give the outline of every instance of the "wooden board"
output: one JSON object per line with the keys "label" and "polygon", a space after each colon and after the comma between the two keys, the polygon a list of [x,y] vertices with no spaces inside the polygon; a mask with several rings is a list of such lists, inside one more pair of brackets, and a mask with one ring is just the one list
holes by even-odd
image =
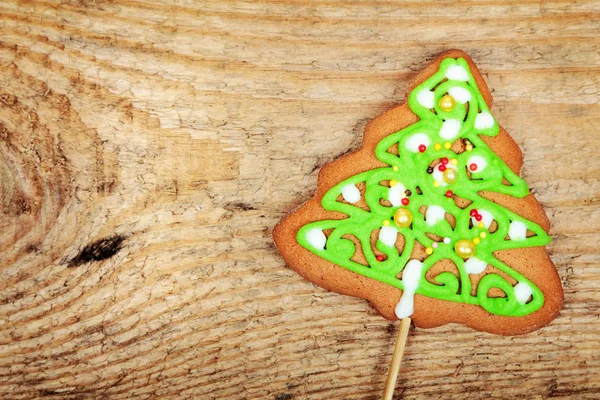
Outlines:
{"label": "wooden board", "polygon": [[554,240],[548,248],[564,282],[566,302],[562,315],[544,330],[520,337],[498,337],[455,325],[410,332],[395,398],[600,398],[600,156],[600,1],[493,0],[473,2],[297,1],[25,1],[6,0],[0,3],[0,397],[4,399],[139,399],[162,398],[231,399],[378,399],[382,393],[398,324],[383,320],[362,300],[325,292],[287,269],[272,245],[271,230],[280,217],[309,197],[315,187],[319,167],[360,144],[364,123],[404,98],[407,82],[426,62],[447,48],[467,50],[482,70],[495,98],[494,113],[524,150],[524,176],[550,215]]}

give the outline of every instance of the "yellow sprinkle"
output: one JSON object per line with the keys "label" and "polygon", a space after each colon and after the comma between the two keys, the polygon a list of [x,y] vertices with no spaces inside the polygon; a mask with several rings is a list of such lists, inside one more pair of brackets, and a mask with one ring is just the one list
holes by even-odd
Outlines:
{"label": "yellow sprinkle", "polygon": [[473,146],[471,144],[467,144],[466,147],[466,151],[471,151],[473,150]]}
{"label": "yellow sprinkle", "polygon": [[388,226],[390,225],[390,221],[388,220],[384,220],[382,224],[384,225],[382,226]]}
{"label": "yellow sprinkle", "polygon": [[480,235],[481,238],[485,238],[487,236],[486,232],[481,232]]}
{"label": "yellow sprinkle", "polygon": [[431,255],[433,252],[433,248],[431,247],[427,247],[425,251],[428,255]]}
{"label": "yellow sprinkle", "polygon": [[440,183],[436,180],[433,181],[433,186],[436,187],[436,188],[440,186]]}
{"label": "yellow sprinkle", "polygon": [[444,144],[444,148],[446,149],[450,149],[452,144],[449,142],[445,142]]}
{"label": "yellow sprinkle", "polygon": [[398,166],[393,166],[393,171],[398,171]]}
{"label": "yellow sprinkle", "polygon": [[453,165],[457,165],[458,161],[458,160],[454,158],[450,160],[450,163]]}
{"label": "yellow sprinkle", "polygon": [[480,238],[477,237],[473,239],[473,243],[476,245],[478,245],[480,242]]}
{"label": "yellow sprinkle", "polygon": [[442,146],[441,144],[437,143],[434,145],[434,149],[437,151],[441,150]]}
{"label": "yellow sprinkle", "polygon": [[394,187],[397,183],[397,181],[395,180],[390,180],[389,185],[390,183],[390,187]]}
{"label": "yellow sprinkle", "polygon": [[482,222],[479,222],[477,226],[479,227],[477,228],[484,228],[485,226],[486,225]]}

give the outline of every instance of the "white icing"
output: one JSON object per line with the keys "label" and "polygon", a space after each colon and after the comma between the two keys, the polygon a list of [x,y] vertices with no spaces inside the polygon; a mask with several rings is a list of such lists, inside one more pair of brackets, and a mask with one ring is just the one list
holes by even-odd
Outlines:
{"label": "white icing", "polygon": [[471,217],[472,222],[474,226],[478,226],[479,222],[483,222],[486,229],[490,226],[493,220],[493,215],[489,212],[485,210],[477,210],[480,215],[482,216],[482,220],[481,221],[477,221],[475,217]]}
{"label": "white icing", "polygon": [[402,281],[404,288],[404,290],[400,300],[396,306],[395,309],[396,316],[401,319],[411,316],[414,311],[414,295],[420,281],[423,266],[422,262],[415,260],[411,260],[406,265],[402,274]]}
{"label": "white icing", "polygon": [[479,274],[483,272],[486,268],[487,267],[487,263],[475,257],[470,257],[465,263],[464,265],[465,269],[468,274]]}
{"label": "white icing", "polygon": [[341,193],[345,201],[346,201],[350,203],[355,203],[359,201],[361,197],[359,189],[356,186],[352,184],[348,184],[342,188]]}
{"label": "white icing", "polygon": [[450,140],[455,138],[458,136],[462,123],[461,121],[454,119],[446,119],[443,123],[439,133],[440,137],[446,140]]}
{"label": "white icing", "polygon": [[428,148],[431,142],[429,138],[426,134],[420,133],[418,133],[413,135],[406,141],[406,148],[410,151],[415,153],[419,152],[419,147],[420,145],[424,145]]}
{"label": "white icing", "polygon": [[471,100],[471,93],[466,89],[462,87],[458,86],[449,89],[448,92],[458,103],[463,103],[463,104]]}
{"label": "white icing", "polygon": [[517,301],[522,305],[526,303],[529,298],[532,294],[532,290],[531,288],[527,283],[523,282],[519,282],[518,284],[514,286],[514,291]]}
{"label": "white icing", "polygon": [[449,67],[446,73],[446,78],[450,80],[467,81],[469,80],[469,76],[468,73],[465,68],[459,65],[454,65]]}
{"label": "white icing", "polygon": [[434,225],[445,218],[445,210],[441,207],[436,205],[432,205],[427,208],[426,215],[426,221],[427,225],[432,226]]}
{"label": "white icing", "polygon": [[526,233],[527,229],[526,224],[520,221],[512,221],[510,224],[508,232],[509,238],[514,241],[518,241],[525,240],[526,238]]}
{"label": "white icing", "polygon": [[388,200],[394,207],[398,207],[402,205],[401,203],[401,199],[405,197],[405,193],[406,189],[405,186],[400,183],[397,182],[395,186],[391,187],[388,192]]}
{"label": "white icing", "polygon": [[482,156],[478,155],[474,155],[469,158],[467,162],[467,167],[471,168],[470,167],[471,164],[476,164],[477,168],[475,171],[470,171],[476,173],[480,172],[487,166],[487,162],[486,161]]}
{"label": "white icing", "polygon": [[494,124],[494,120],[493,116],[489,113],[484,111],[484,112],[479,113],[476,117],[474,125],[476,129],[484,129],[492,127]]}
{"label": "white icing", "polygon": [[379,236],[379,240],[385,244],[391,247],[395,246],[396,241],[398,232],[394,227],[390,226],[384,226],[380,229]]}
{"label": "white icing", "polygon": [[317,249],[323,250],[325,247],[327,239],[325,235],[321,229],[316,228],[308,231],[306,235],[306,239],[311,245],[312,246]]}
{"label": "white icing", "polygon": [[444,243],[446,244],[450,244],[451,242],[451,241],[450,237],[445,237],[443,240]]}
{"label": "white icing", "polygon": [[417,99],[418,103],[422,105],[424,107],[430,109],[434,107],[434,92],[431,91],[427,89],[422,89],[417,95]]}
{"label": "white icing", "polygon": [[[436,165],[432,174],[434,179],[438,181],[441,187],[442,186],[447,186],[448,184],[443,179],[443,171],[439,171],[439,165]],[[448,168],[456,170],[456,167],[450,164],[446,164],[446,168],[448,169]]]}

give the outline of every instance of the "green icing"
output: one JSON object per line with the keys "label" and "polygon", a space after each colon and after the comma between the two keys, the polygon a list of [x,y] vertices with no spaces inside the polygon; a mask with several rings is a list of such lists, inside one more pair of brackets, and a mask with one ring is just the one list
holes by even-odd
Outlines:
{"label": "green icing", "polygon": [[[359,274],[402,289],[404,284],[398,277],[409,260],[417,241],[426,248],[432,247],[433,251],[424,261],[416,293],[434,298],[480,306],[492,314],[507,316],[525,316],[543,306],[544,298],[540,290],[524,276],[496,258],[493,253],[499,250],[547,245],[551,239],[539,225],[481,196],[480,191],[495,192],[518,198],[526,196],[529,192],[526,182],[517,175],[485,144],[480,135],[496,136],[500,129],[494,120],[492,126],[478,129],[474,125],[479,113],[490,113],[488,108],[464,59],[444,59],[436,73],[412,91],[408,98],[409,108],[421,118],[418,122],[386,137],[376,146],[375,157],[390,166],[361,173],[341,182],[329,190],[322,199],[323,209],[345,213],[345,219],[316,221],[303,226],[297,233],[297,240],[302,246],[324,259]],[[465,261],[453,250],[457,240],[479,238],[482,231],[487,234],[476,247],[475,257],[498,269],[518,283],[527,284],[532,291],[532,301],[518,301],[513,284],[497,273],[484,273],[475,289],[465,267]],[[470,142],[474,149],[459,154],[442,146],[446,141],[439,135],[442,124],[447,118],[462,121],[459,133],[451,142],[462,139]],[[456,160],[457,179],[453,184],[434,186],[435,175],[426,171],[431,163],[444,157]],[[404,239],[404,247],[402,251],[379,240],[375,243],[376,251],[371,247],[371,238],[383,225],[388,220]],[[439,109],[439,99],[454,87],[464,88],[471,95],[467,106],[458,102],[450,112]],[[389,180],[395,180],[411,191],[409,205],[391,206],[388,200]],[[342,187],[358,184],[364,185],[364,198],[370,211],[341,200]],[[455,218],[455,228],[444,218],[430,227],[420,207],[441,206]],[[493,233],[470,222],[472,209],[487,211],[492,214],[498,228]],[[426,279],[425,274],[435,263],[447,258],[456,264],[459,277],[448,271]],[[534,235],[521,240],[507,240],[510,222],[521,221]],[[405,207],[412,212],[413,222],[409,227],[397,227],[392,220],[395,210]],[[431,141],[424,152],[407,149],[407,142],[414,134],[425,134]],[[326,245],[324,249],[315,248],[307,238],[307,233],[315,229],[328,232]],[[423,90],[434,91],[434,111],[420,104],[417,95]],[[468,82],[445,78],[449,68],[457,69],[461,65],[468,76]],[[368,266],[351,260],[357,250],[348,235],[358,239]],[[468,170],[468,160],[475,155],[482,156],[488,165],[473,171]],[[473,202],[463,210],[444,194],[449,190],[459,197]],[[491,288],[500,289],[506,297],[488,297]],[[433,248],[434,241],[428,234],[437,235],[437,247]],[[450,244],[442,243],[439,238],[450,238]],[[376,254],[384,255],[384,259],[378,262]],[[398,156],[391,149],[398,144]],[[435,144],[442,145],[441,149],[435,150]]]}

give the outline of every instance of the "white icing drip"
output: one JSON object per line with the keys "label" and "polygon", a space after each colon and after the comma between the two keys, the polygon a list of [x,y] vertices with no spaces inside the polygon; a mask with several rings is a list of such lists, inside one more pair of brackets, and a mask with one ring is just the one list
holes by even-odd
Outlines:
{"label": "white icing drip", "polygon": [[315,228],[316,229],[312,229],[306,233],[306,240],[315,248],[321,250],[323,250],[325,247],[327,239],[325,235],[321,229]]}
{"label": "white icing drip", "polygon": [[486,269],[487,263],[475,257],[470,257],[465,263],[464,265],[465,269],[468,274],[480,274]]}
{"label": "white icing drip", "polygon": [[[448,184],[443,179],[443,172],[438,170],[438,166],[440,165],[436,165],[432,174],[433,178],[439,182],[441,187],[442,186],[447,186]],[[456,170],[456,167],[450,164],[446,164],[446,168],[448,168]]]}
{"label": "white icing drip", "polygon": [[418,287],[423,265],[419,260],[411,260],[406,265],[402,274],[402,281],[404,288],[402,296],[395,308],[396,316],[401,319],[411,316],[414,311],[414,296],[415,292]]}
{"label": "white icing drip", "polygon": [[446,140],[450,140],[457,137],[461,128],[462,122],[458,120],[454,119],[446,119],[443,123],[439,133],[440,137]]}
{"label": "white icing drip", "polygon": [[462,87],[458,86],[457,87],[453,87],[448,90],[448,93],[459,103],[463,103],[463,104],[471,100],[471,93],[466,89]]}
{"label": "white icing drip", "polygon": [[475,217],[471,217],[471,218],[473,225],[477,226],[479,222],[483,222],[486,229],[490,226],[493,220],[493,215],[489,212],[485,210],[477,210],[480,215],[482,216],[482,220],[481,221],[477,221]]}
{"label": "white icing drip", "polygon": [[508,233],[509,238],[514,241],[518,241],[525,240],[526,238],[526,233],[527,229],[526,224],[520,221],[512,221],[510,224],[509,228]]}
{"label": "white icing drip", "polygon": [[467,81],[469,80],[469,77],[468,73],[465,69],[465,68],[459,65],[454,65],[449,67],[446,73],[446,78],[450,80]]}
{"label": "white icing drip", "polygon": [[451,241],[450,237],[445,237],[443,240],[444,243],[446,244],[450,244],[451,242]]}
{"label": "white icing drip", "polygon": [[400,183],[396,183],[396,185],[390,188],[388,192],[388,200],[394,207],[398,207],[402,205],[401,203],[401,199],[405,197],[405,193],[406,189],[405,186]]}
{"label": "white icing drip", "polygon": [[441,207],[436,205],[432,205],[427,208],[426,215],[426,221],[427,225],[432,226],[434,225],[445,218],[445,210]]}
{"label": "white icing drip", "polygon": [[352,184],[348,184],[342,188],[341,193],[345,201],[349,202],[350,203],[355,203],[359,201],[361,197],[360,191],[359,190],[356,186]]}
{"label": "white icing drip", "polygon": [[532,294],[532,290],[530,286],[525,282],[519,282],[518,284],[514,286],[514,290],[517,301],[522,305],[524,305]]}
{"label": "white icing drip", "polygon": [[476,117],[474,125],[476,129],[484,129],[492,127],[494,124],[494,120],[493,116],[489,113],[484,111],[484,112],[479,113]]}
{"label": "white icing drip", "polygon": [[391,247],[395,246],[396,241],[398,232],[394,227],[390,226],[384,226],[380,229],[379,236],[379,240],[385,244]]}
{"label": "white icing drip", "polygon": [[424,107],[430,109],[434,107],[434,93],[431,91],[426,89],[422,89],[417,95],[417,99],[418,103],[422,105]]}
{"label": "white icing drip", "polygon": [[487,166],[487,162],[486,161],[482,156],[478,155],[474,155],[469,158],[467,162],[467,167],[471,168],[470,167],[471,164],[475,164],[478,168],[474,171],[470,171],[476,173],[477,173],[483,170]]}
{"label": "white icing drip", "polygon": [[419,152],[419,147],[420,145],[424,145],[428,148],[431,142],[429,138],[426,134],[420,133],[418,133],[413,135],[409,138],[408,139],[406,143],[406,148],[410,151],[415,153]]}

